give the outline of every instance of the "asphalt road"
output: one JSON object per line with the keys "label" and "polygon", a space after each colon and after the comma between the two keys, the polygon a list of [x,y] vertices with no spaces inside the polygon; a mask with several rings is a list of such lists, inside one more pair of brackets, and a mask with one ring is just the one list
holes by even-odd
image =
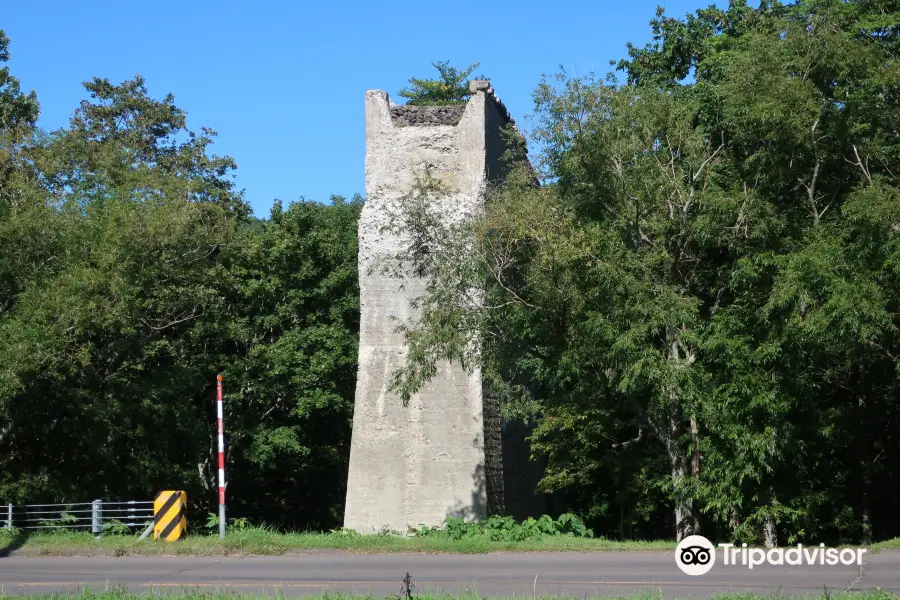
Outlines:
{"label": "asphalt road", "polygon": [[78,591],[86,587],[98,589],[125,585],[131,591],[198,589],[209,591],[224,589],[249,593],[300,595],[332,590],[388,596],[400,592],[402,578],[410,572],[417,593],[443,591],[454,595],[474,590],[483,595],[599,595],[622,595],[651,590],[668,598],[703,598],[720,591],[750,591],[773,594],[802,595],[820,594],[826,586],[830,590],[883,588],[900,594],[900,552],[885,552],[867,557],[865,567],[757,567],[751,571],[744,567],[716,565],[710,573],[696,577],[684,575],[675,565],[673,553],[661,552],[548,553],[466,555],[426,554],[364,555],[318,552],[301,555],[270,557],[96,557],[28,558],[12,556],[0,559],[0,587],[5,594],[37,594],[61,591]]}

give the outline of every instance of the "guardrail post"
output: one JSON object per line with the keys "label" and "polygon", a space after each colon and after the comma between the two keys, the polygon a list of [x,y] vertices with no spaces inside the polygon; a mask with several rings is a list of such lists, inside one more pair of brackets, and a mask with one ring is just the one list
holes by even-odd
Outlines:
{"label": "guardrail post", "polygon": [[7,522],[6,526],[8,530],[13,530],[13,504],[8,502],[7,511]]}
{"label": "guardrail post", "polygon": [[97,499],[92,502],[91,525],[91,530],[98,538],[102,532],[102,500]]}

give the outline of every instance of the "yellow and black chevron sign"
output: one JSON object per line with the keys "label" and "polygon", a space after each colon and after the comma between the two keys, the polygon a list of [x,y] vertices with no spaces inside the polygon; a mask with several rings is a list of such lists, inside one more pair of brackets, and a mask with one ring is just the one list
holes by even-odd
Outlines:
{"label": "yellow and black chevron sign", "polygon": [[186,492],[182,491],[161,491],[154,500],[154,539],[161,539],[169,542],[178,540],[181,536],[186,534],[187,522],[185,515],[187,505]]}

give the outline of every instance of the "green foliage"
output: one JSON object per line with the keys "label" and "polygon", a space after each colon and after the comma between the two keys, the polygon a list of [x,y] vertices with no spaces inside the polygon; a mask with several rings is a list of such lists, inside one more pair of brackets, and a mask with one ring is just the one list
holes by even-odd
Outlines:
{"label": "green foliage", "polygon": [[[228,530],[243,531],[251,528],[250,521],[246,518],[240,517],[242,518],[235,518],[227,519]],[[209,530],[218,530],[220,522],[219,516],[216,514],[211,512],[208,513],[205,528]]]}
{"label": "green foliage", "polygon": [[127,535],[131,533],[130,527],[125,523],[117,519],[113,519],[109,520],[104,520],[102,527],[103,535]]}
{"label": "green foliage", "polygon": [[442,536],[452,540],[475,539],[483,539],[500,542],[519,542],[529,540],[536,540],[550,536],[563,536],[581,538],[593,538],[593,531],[587,528],[579,517],[570,513],[565,513],[555,520],[546,514],[537,519],[528,518],[520,523],[516,522],[512,517],[495,515],[482,522],[467,522],[460,518],[446,517],[443,527],[426,527],[411,531],[419,537]]}
{"label": "green foliage", "polygon": [[[0,363],[0,404],[10,431],[0,442],[5,449],[0,494],[17,502],[70,497],[149,497],[174,475],[185,487],[196,489],[197,470],[186,455],[206,451],[195,434],[203,412],[183,398],[195,398],[212,366],[197,350],[206,342],[196,335],[201,324],[227,306],[219,290],[222,249],[235,239],[242,201],[230,191],[230,159],[208,158],[206,150],[211,138],[185,130],[183,116],[167,98],[161,103],[149,98],[140,79],[117,86],[96,80],[86,85],[95,102],[83,102],[69,128],[55,133],[26,149],[41,170],[42,192],[31,197],[29,205],[13,205],[0,226],[20,248],[10,272],[7,310],[0,314]],[[88,490],[81,482],[85,468],[110,477],[96,477]],[[165,423],[173,437],[160,436],[155,423]],[[53,479],[45,476],[49,465],[56,465]],[[35,239],[29,234],[37,228],[47,233]],[[103,445],[80,442],[101,438]]]}
{"label": "green foliage", "polygon": [[[535,140],[544,152],[537,167],[546,185],[536,189],[525,170],[489,195],[486,215],[465,226],[418,217],[415,192],[406,210],[413,218],[399,222],[414,242],[402,255],[434,280],[418,303],[422,320],[408,330],[409,362],[394,381],[394,390],[409,396],[431,376],[438,360],[449,358],[481,370],[501,396],[503,412],[532,422],[531,450],[548,461],[542,489],[560,494],[604,534],[637,537],[683,536],[701,528],[721,536],[757,543],[774,533],[777,541],[846,541],[898,535],[897,500],[883,492],[897,481],[895,439],[900,431],[898,307],[898,175],[900,171],[900,66],[894,10],[889,2],[801,2],[705,8],[683,19],[655,16],[652,42],[620,63],[626,79],[566,76],[545,79],[536,91]],[[485,289],[484,303],[472,302],[468,289]],[[881,516],[872,527],[875,505]]]}
{"label": "green foliage", "polygon": [[[509,179],[488,194],[486,214],[471,221],[443,218],[435,200],[446,191],[426,176],[386,226],[411,241],[400,257],[429,281],[416,309],[422,321],[403,328],[409,342],[408,363],[391,384],[407,400],[447,358],[480,370],[507,417],[528,420],[532,453],[547,463],[541,485],[603,535],[632,539],[679,537],[700,529],[745,542],[856,542],[900,536],[899,472],[900,276],[900,47],[896,3],[885,0],[762,2],[755,8],[736,0],[726,8],[708,7],[680,19],[656,13],[649,45],[628,48],[623,79],[561,75],[543,80],[536,90],[534,141],[544,150],[536,167],[544,186],[533,186],[534,171],[511,167]],[[254,218],[233,182],[234,160],[212,154],[213,130],[192,128],[172,97],[151,98],[141,77],[118,84],[93,78],[68,127],[48,134],[34,129],[40,106],[4,66],[0,70],[0,497],[13,502],[67,502],[99,497],[146,498],[173,485],[187,491],[198,517],[215,505],[214,375],[225,374],[229,506],[248,520],[232,524],[246,538],[260,533],[246,524],[278,517],[280,527],[328,530],[340,523],[345,491],[358,336],[357,224],[363,200],[277,204],[267,220]],[[449,519],[443,529],[419,531],[423,539],[465,541],[471,551],[507,541],[577,538],[591,534],[581,521],[566,515],[515,522],[498,516],[477,525]],[[412,104],[456,104],[469,98],[466,82],[478,65],[460,71],[441,61],[436,79],[414,79],[400,94]],[[328,544],[373,543],[344,530]],[[0,65],[9,59],[9,41],[0,31]],[[283,552],[285,545],[267,538],[258,547]],[[389,530],[376,543],[394,544]]]}
{"label": "green foliage", "polygon": [[[240,530],[230,528],[224,540],[202,528],[190,527],[189,535],[178,542],[178,554],[199,556],[248,555],[252,556],[294,554],[298,551],[321,549],[341,550],[360,553],[443,553],[470,554],[496,551],[519,552],[579,551],[588,552],[635,550],[670,551],[674,543],[670,540],[649,542],[613,541],[607,539],[554,535],[522,541],[492,541],[483,536],[451,540],[446,535],[372,534],[351,534],[344,532],[309,532],[287,533],[277,531],[270,527],[251,526]],[[173,549],[172,545],[150,539],[138,540],[136,536],[125,538],[118,536],[96,536],[87,531],[54,530],[32,532],[16,541],[22,546],[15,552],[24,556],[83,556],[86,551],[120,556],[129,555],[170,555]],[[0,548],[17,539],[17,535],[0,528]]]}
{"label": "green foliage", "polygon": [[74,525],[79,523],[79,517],[69,512],[61,511],[58,518],[52,519],[45,519],[38,521],[39,526],[50,527],[59,526]]}
{"label": "green foliage", "polygon": [[[339,522],[348,451],[358,325],[356,223],[362,202],[334,198],[329,205],[304,201],[276,207],[269,220],[255,219],[232,181],[233,159],[212,154],[213,130],[193,131],[172,97],[151,98],[141,77],[117,84],[97,78],[85,84],[88,96],[75,112],[68,128],[40,136],[28,131],[26,118],[0,125],[0,194],[0,497],[16,503],[75,500],[94,497],[147,498],[172,486],[188,491],[192,509],[201,515],[215,501],[215,374],[225,373],[228,470],[234,509],[253,521],[285,514],[284,526],[327,527]],[[27,102],[3,70],[0,116],[11,104]]]}
{"label": "green foliage", "polygon": [[264,229],[246,231],[229,271],[229,284],[236,306],[228,322],[229,336],[242,352],[226,362],[227,385],[233,468],[244,475],[230,479],[234,510],[257,522],[272,518],[264,506],[304,506],[303,513],[280,512],[280,526],[326,529],[341,521],[350,438],[350,424],[355,385],[359,298],[356,257],[357,240],[356,225],[362,203],[358,198],[348,202],[335,196],[329,206],[307,201],[294,203],[284,210],[278,203]]}
{"label": "green foliage", "polygon": [[[4,66],[0,68],[0,132],[25,132],[34,126],[38,117],[39,109],[36,95],[33,91],[27,95],[21,92],[19,80],[11,75],[8,67]],[[10,61],[9,40],[4,31],[0,29],[0,64]]]}
{"label": "green foliage", "polygon": [[[432,64],[440,76],[435,79],[410,78],[410,86],[399,91],[398,96],[407,99],[407,105],[441,105],[464,104],[471,95],[468,86],[468,77],[478,68],[479,63],[473,64],[466,68],[461,70],[450,65],[448,61],[443,61]],[[477,76],[473,79],[487,79],[482,76]]]}

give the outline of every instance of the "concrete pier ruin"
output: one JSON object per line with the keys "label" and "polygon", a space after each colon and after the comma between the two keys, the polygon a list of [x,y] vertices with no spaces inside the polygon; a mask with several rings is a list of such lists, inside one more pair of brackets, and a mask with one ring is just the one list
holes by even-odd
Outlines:
{"label": "concrete pier ruin", "polygon": [[377,265],[396,256],[405,246],[405,240],[384,231],[396,203],[411,193],[417,180],[426,170],[448,190],[446,209],[457,215],[471,214],[482,208],[488,183],[504,176],[502,157],[507,149],[501,129],[512,120],[486,80],[470,82],[471,99],[464,105],[438,106],[395,106],[384,91],[370,90],[365,95],[366,159],[366,199],[359,225],[359,267],[361,306],[359,361],[344,526],[362,533],[440,525],[447,515],[471,519],[484,518],[489,512],[503,512],[503,480],[499,413],[495,402],[484,401],[481,372],[467,373],[457,364],[441,363],[435,376],[406,404],[388,389],[393,373],[404,364],[406,349],[403,333],[397,333],[397,319],[407,322],[414,317],[410,302],[423,294],[424,282],[411,277],[399,278],[385,275]]}

